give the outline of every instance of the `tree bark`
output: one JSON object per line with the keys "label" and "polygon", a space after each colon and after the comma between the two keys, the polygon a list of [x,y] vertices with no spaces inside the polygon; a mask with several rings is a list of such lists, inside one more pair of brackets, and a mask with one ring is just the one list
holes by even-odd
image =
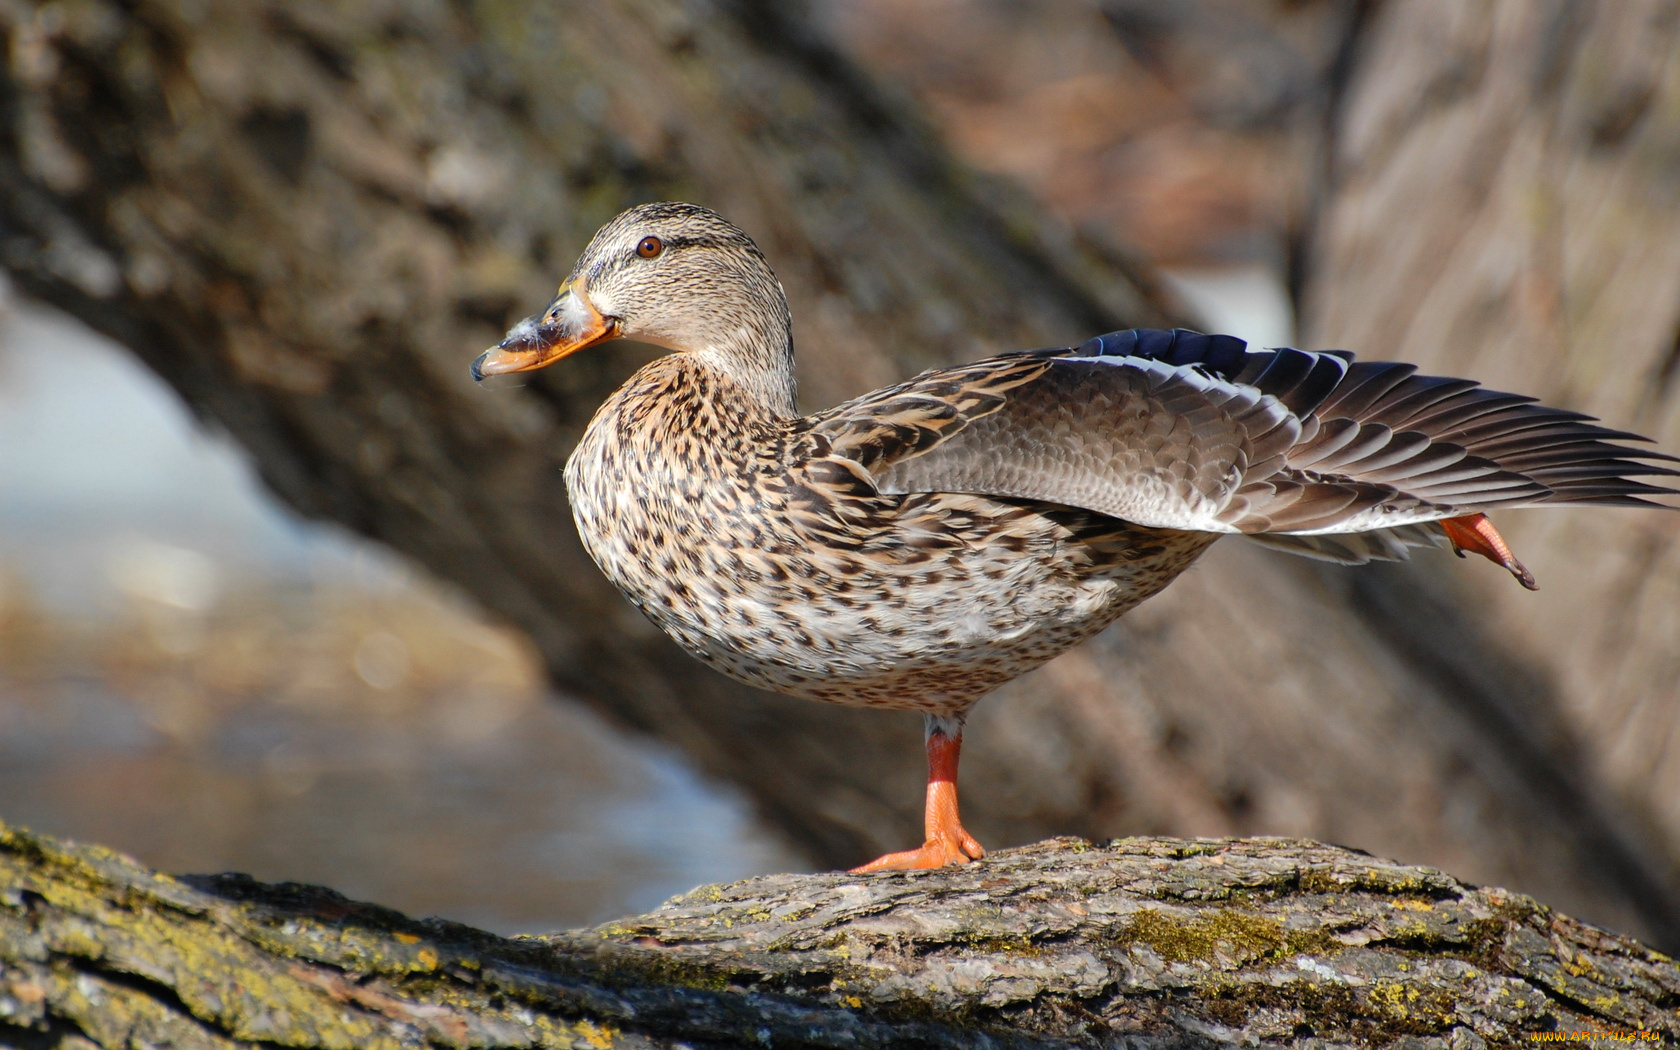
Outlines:
{"label": "tree bark", "polygon": [[166,877],[100,847],[71,845],[0,825],[0,1043],[26,1047],[439,1046],[674,1047],[684,1045],[842,1047],[1357,1045],[1457,1048],[1515,1044],[1536,1032],[1621,1032],[1636,1041],[1680,1038],[1680,970],[1670,958],[1501,890],[1468,888],[1434,869],[1401,866],[1337,848],[1296,840],[1123,839],[1106,846],[1059,838],[958,869],[911,875],[780,875],[694,889],[649,914],[566,934],[505,939],[439,920],[418,920],[303,884],[264,885],[241,875]]}
{"label": "tree bark", "polygon": [[[743,1],[614,0],[558,5],[491,0],[455,5],[109,2],[0,6],[10,56],[0,100],[0,259],[22,287],[131,347],[205,419],[245,445],[271,488],[295,508],[391,544],[531,634],[558,683],[745,787],[768,817],[825,865],[849,864],[919,835],[921,759],[915,720],[770,697],[724,682],[675,650],[607,587],[572,535],[558,468],[597,401],[640,357],[626,346],[540,373],[521,389],[474,390],[464,364],[513,320],[543,303],[595,226],[633,200],[681,196],[719,208],[759,238],[793,299],[805,402],[820,406],[940,362],[1172,318],[1172,308],[1120,254],[1067,233],[1024,200],[963,173],[919,124],[810,31],[796,5]],[[1028,841],[1050,833],[1287,831],[1350,842],[1542,894],[1592,918],[1680,945],[1673,835],[1648,833],[1650,806],[1611,791],[1566,709],[1573,695],[1546,655],[1413,568],[1325,572],[1270,553],[1221,544],[1200,568],[1093,644],[1004,689],[980,708],[967,739],[965,814],[984,841]],[[1355,67],[1374,68],[1407,38],[1384,31],[1362,40]],[[1322,211],[1329,246],[1355,182],[1329,183]],[[1331,294],[1341,268],[1315,265],[1307,300]],[[1426,24],[1444,10],[1416,4],[1392,15]],[[1356,89],[1335,124],[1362,113]],[[1347,341],[1368,357],[1390,347]]]}

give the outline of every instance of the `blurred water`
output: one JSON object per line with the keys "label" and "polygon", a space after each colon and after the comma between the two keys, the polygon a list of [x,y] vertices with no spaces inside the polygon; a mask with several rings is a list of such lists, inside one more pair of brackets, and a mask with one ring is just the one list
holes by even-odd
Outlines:
{"label": "blurred water", "polygon": [[237,448],[195,426],[172,392],[123,351],[61,315],[21,302],[6,309],[0,335],[0,818],[50,833],[105,842],[167,871],[245,870],[263,879],[314,881],[417,914],[438,914],[503,932],[580,925],[647,908],[691,886],[794,865],[732,793],[699,778],[680,756],[619,733],[574,703],[551,697],[524,642],[374,546],[291,515],[266,496]]}

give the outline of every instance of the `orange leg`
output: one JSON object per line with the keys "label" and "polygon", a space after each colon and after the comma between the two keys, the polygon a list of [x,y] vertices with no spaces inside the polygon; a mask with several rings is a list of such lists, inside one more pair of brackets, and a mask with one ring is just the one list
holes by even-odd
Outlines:
{"label": "orange leg", "polygon": [[930,719],[926,742],[929,771],[924,822],[926,840],[920,849],[888,854],[852,870],[856,873],[892,870],[910,870],[934,868],[964,863],[984,856],[985,850],[962,826],[959,818],[956,783],[961,744],[960,723],[954,732],[946,732],[946,726]]}
{"label": "orange leg", "polygon": [[1462,517],[1446,519],[1440,521],[1457,554],[1462,558],[1467,551],[1483,556],[1507,569],[1526,589],[1537,590],[1538,586],[1534,576],[1516,559],[1503,539],[1486,516],[1479,513]]}

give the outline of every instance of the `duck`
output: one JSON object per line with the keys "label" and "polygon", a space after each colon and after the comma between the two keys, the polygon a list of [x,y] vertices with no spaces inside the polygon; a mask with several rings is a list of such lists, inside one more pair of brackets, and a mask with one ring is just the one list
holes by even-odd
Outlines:
{"label": "duck", "polygon": [[1490,558],[1531,589],[1537,585],[1487,517],[1489,510],[1556,505],[1660,506],[1673,489],[1639,478],[1677,475],[1668,456],[1587,416],[1395,362],[1363,362],[1343,350],[1253,349],[1241,338],[1182,329],[1113,331],[1075,346],[1019,351],[941,368],[807,415],[797,406],[790,304],[763,252],[743,230],[702,205],[663,201],[630,207],[598,230],[551,302],[471,362],[473,380],[542,368],[615,338],[666,348],[600,404],[564,468],[575,525],[592,559],[633,605],[699,661],[742,683],[821,702],[922,712],[928,769],[922,846],[885,855],[853,871],[908,871],[978,861],[986,852],[960,821],[957,776],[965,717],[983,695],[1087,639],[1169,584],[1220,538],[1241,537],[1299,555],[1348,564],[1404,559],[1412,548],[1441,547]]}

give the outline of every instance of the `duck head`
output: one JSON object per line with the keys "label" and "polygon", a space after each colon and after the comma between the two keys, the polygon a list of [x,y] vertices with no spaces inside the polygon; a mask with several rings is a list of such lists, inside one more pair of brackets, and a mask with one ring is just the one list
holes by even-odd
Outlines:
{"label": "duck head", "polygon": [[785,294],[757,246],[743,231],[708,209],[688,203],[641,204],[620,214],[598,231],[547,308],[539,315],[520,321],[497,346],[484,352],[471,364],[473,378],[538,369],[586,348],[616,338],[627,338],[698,356],[763,398],[778,412],[793,412],[791,322]]}

